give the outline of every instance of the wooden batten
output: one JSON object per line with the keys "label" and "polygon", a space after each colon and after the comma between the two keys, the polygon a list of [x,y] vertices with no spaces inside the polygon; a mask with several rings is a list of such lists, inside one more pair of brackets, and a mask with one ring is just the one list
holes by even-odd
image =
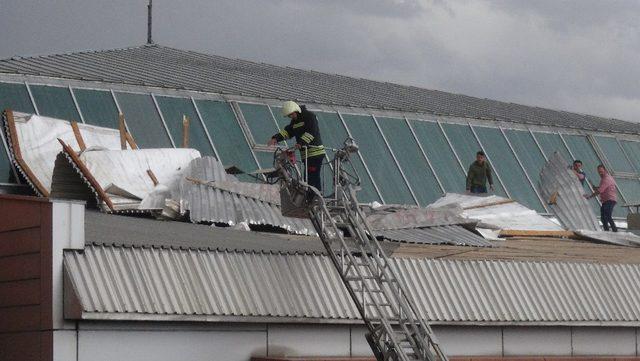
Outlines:
{"label": "wooden batten", "polygon": [[120,137],[120,141],[121,149],[126,151],[127,147],[126,146],[127,142],[125,122],[124,114],[123,113],[119,113],[118,120],[118,126]]}
{"label": "wooden batten", "polygon": [[58,140],[61,144],[64,150],[72,159],[81,172],[89,182],[94,189],[95,189],[99,196],[107,205],[112,212],[115,211],[115,207],[108,196],[104,190],[93,176],[86,166],[79,157],[77,153],[68,145],[62,140],[58,138]]}
{"label": "wooden batten", "polygon": [[190,119],[185,115],[183,115],[182,126],[182,148],[188,148],[189,146],[189,135]]}
{"label": "wooden batten", "polygon": [[566,238],[570,238],[577,237],[575,233],[571,231],[557,230],[514,230],[504,229],[499,232],[499,237],[547,237]]}
{"label": "wooden batten", "polygon": [[138,149],[137,143],[135,141],[132,136],[129,132],[126,132],[126,138],[127,142],[129,145],[131,149]]}
{"label": "wooden batten", "polygon": [[494,202],[480,205],[465,207],[464,206],[463,210],[475,209],[482,208],[490,207],[505,204],[513,203],[516,201],[512,199],[503,199],[505,200],[501,200]]}
{"label": "wooden batten", "polygon": [[79,147],[82,152],[86,149],[86,145],[83,138],[77,123],[76,121],[71,121],[71,126],[73,130],[73,132]]}
{"label": "wooden batten", "polygon": [[156,186],[160,183],[159,182],[153,171],[150,169],[148,169],[147,172],[148,175],[152,181],[154,185],[155,186]]}

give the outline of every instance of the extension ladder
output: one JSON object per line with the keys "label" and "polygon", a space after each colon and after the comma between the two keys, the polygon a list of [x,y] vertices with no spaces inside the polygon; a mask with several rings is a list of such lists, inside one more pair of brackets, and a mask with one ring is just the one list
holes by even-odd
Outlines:
{"label": "extension ladder", "polygon": [[[395,263],[386,255],[367,222],[364,214],[358,204],[355,192],[360,181],[349,159],[350,154],[357,152],[357,145],[348,138],[343,149],[336,150],[333,166],[334,195],[325,199],[318,190],[304,182],[298,170],[290,161],[286,151],[276,151],[274,164],[279,181],[284,215],[310,218],[323,243],[325,248],[368,329],[366,338],[378,361],[399,360],[447,361],[447,357],[443,354],[429,325],[420,317],[403,281],[399,278]],[[340,229],[346,230],[353,241],[348,244]]]}

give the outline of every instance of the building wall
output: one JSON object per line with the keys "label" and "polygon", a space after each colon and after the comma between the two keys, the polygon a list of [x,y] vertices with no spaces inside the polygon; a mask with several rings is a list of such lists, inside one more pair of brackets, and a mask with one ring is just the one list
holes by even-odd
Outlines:
{"label": "building wall", "polygon": [[0,360],[51,360],[53,344],[51,265],[52,261],[51,232],[52,226],[51,209],[53,205],[46,200],[28,197],[0,195]]}
{"label": "building wall", "polygon": [[[79,322],[76,332],[56,331],[56,339],[65,344],[56,344],[60,360],[96,361],[107,360],[202,360],[206,359],[247,361],[252,358],[267,357],[286,357],[325,356],[342,357],[373,356],[364,338],[365,328],[359,325],[247,324],[216,324],[206,325],[194,324],[131,322]],[[634,328],[596,327],[500,327],[478,326],[435,326],[434,331],[447,356],[465,360],[471,357],[504,358],[541,356],[562,357],[607,356],[638,357],[638,331]]]}

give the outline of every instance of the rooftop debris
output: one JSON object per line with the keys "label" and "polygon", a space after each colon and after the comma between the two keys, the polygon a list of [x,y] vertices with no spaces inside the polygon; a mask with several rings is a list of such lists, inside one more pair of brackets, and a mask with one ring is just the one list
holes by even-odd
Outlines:
{"label": "rooftop debris", "polygon": [[466,246],[487,247],[492,247],[493,244],[481,236],[474,233],[468,229],[460,225],[443,225],[441,226],[433,226],[422,228],[417,228],[382,230],[375,231],[376,235],[384,239],[409,243],[422,244],[445,244]]}
{"label": "rooftop debris", "polygon": [[256,225],[271,225],[296,234],[317,235],[310,220],[285,217],[281,214],[279,203],[279,190],[277,185],[247,183],[239,181],[232,175],[226,174],[224,166],[215,157],[204,157],[193,160],[187,167],[184,178],[180,184],[181,213],[189,212],[191,222],[223,223],[234,226],[239,224]]}
{"label": "rooftop debris", "polygon": [[629,232],[608,232],[602,231],[580,230],[576,230],[575,233],[580,236],[584,238],[595,242],[626,246],[640,247],[640,236],[634,234]]}
{"label": "rooftop debris", "polygon": [[441,209],[447,207],[461,210],[460,216],[468,219],[472,219],[478,221],[477,228],[482,228],[502,231],[506,230],[535,231],[563,231],[563,228],[547,218],[513,200],[494,195],[486,196],[482,196],[448,193],[441,198],[427,207],[432,208]]}
{"label": "rooftop debris", "polygon": [[540,175],[540,188],[542,197],[549,201],[550,208],[564,227],[570,230],[581,230],[600,231],[602,230],[591,205],[583,196],[585,192],[579,181],[573,172],[568,168],[569,162],[566,161],[559,152],[555,152],[549,159],[543,168]]}
{"label": "rooftop debris", "polygon": [[[202,157],[195,149],[138,149],[131,135],[116,130],[23,113],[7,112],[4,117],[7,136],[14,163],[36,192],[44,196],[84,200],[106,212],[128,212],[153,214],[159,218],[229,226],[245,229],[266,226],[301,235],[317,235],[310,221],[283,216],[280,207],[280,190],[277,185],[243,182],[234,176],[215,157]],[[511,236],[542,236],[573,237],[575,229],[578,237],[628,246],[640,245],[632,236],[586,233],[600,229],[592,209],[582,195],[581,186],[559,154],[555,154],[542,171],[541,180],[543,195],[553,201],[552,208],[566,229],[513,200],[493,195],[480,197],[474,195],[448,194],[426,208],[412,206],[380,205],[366,209],[367,219],[377,237],[393,241],[428,244],[447,244],[485,247],[495,245],[489,241]]]}
{"label": "rooftop debris", "polygon": [[[177,188],[180,181],[184,176],[184,169],[192,159],[200,158],[200,153],[193,149],[148,149],[126,150],[93,150],[89,149],[79,154],[75,154],[74,150],[61,141],[64,148],[63,153],[69,164],[76,170],[75,177],[81,177],[84,181],[84,187],[89,186],[98,197],[97,204],[105,210],[124,212],[128,211],[155,212],[161,211],[165,205],[165,196],[157,197],[158,193],[164,194],[170,198],[169,189]],[[54,170],[51,196],[59,198],[71,198],[79,192],[74,185],[81,184],[65,170],[67,166],[58,161]],[[148,170],[153,170],[154,178],[149,175]]]}
{"label": "rooftop debris", "polygon": [[[89,149],[107,149],[116,150],[121,149],[118,130],[93,126],[85,124],[77,124],[73,126],[74,122],[36,115],[16,112],[7,112],[3,117],[9,147],[12,154],[13,163],[34,191],[39,195],[48,196],[51,191],[51,184],[56,156],[62,150],[58,139],[63,141],[75,150],[80,151],[83,146]],[[74,131],[74,127],[80,135],[79,138]]]}

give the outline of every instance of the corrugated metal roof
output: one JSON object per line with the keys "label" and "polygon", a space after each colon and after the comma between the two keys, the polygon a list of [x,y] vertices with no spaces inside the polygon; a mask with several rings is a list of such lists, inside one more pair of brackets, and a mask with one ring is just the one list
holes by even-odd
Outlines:
{"label": "corrugated metal roof", "polygon": [[491,247],[492,243],[461,226],[455,225],[449,226],[437,226],[425,228],[408,229],[386,230],[375,231],[375,233],[385,239],[411,243],[424,244],[447,244],[486,247]]}
{"label": "corrugated metal roof", "polygon": [[591,204],[583,196],[585,191],[577,178],[567,166],[570,163],[565,160],[559,152],[555,152],[549,159],[543,168],[540,174],[540,188],[543,198],[548,201],[555,200],[555,203],[550,205],[550,208],[564,226],[570,230],[580,230],[601,231],[600,225]]}
{"label": "corrugated metal roof", "polygon": [[616,232],[602,231],[576,230],[575,233],[583,237],[596,242],[618,245],[627,246],[640,247],[640,236],[633,233],[620,231]]}
{"label": "corrugated metal roof", "polygon": [[[198,180],[215,184],[219,181],[236,181],[235,177],[226,174],[224,167],[219,161],[212,157],[202,157],[191,162],[185,170],[186,178],[182,180],[180,188],[180,199],[184,200],[184,206],[189,212],[190,220],[195,223],[207,222],[212,223],[221,223],[236,225],[243,222],[249,225],[272,225],[296,234],[313,235],[317,234],[310,220],[287,217],[283,216],[279,205],[241,194],[219,189],[204,183],[193,182],[192,180]],[[249,186],[250,194],[253,194],[254,187]],[[237,190],[240,191],[244,189],[238,183]]]}
{"label": "corrugated metal roof", "polygon": [[[76,316],[86,319],[129,319],[210,321],[219,320],[249,321],[257,317],[267,321],[352,322],[358,318],[357,311],[327,256],[308,254],[292,254],[229,252],[187,249],[93,246],[86,246],[83,251],[71,250],[65,252],[64,263],[70,292],[64,292],[68,302],[77,296],[81,313]],[[640,316],[640,265],[542,262],[472,261],[452,261],[428,259],[394,259],[400,272],[417,303],[419,311],[427,320],[438,323],[612,325],[639,326]]]}
{"label": "corrugated metal roof", "polygon": [[609,131],[640,133],[640,125],[628,122],[491,100],[383,82],[368,80],[227,58],[155,45],[147,45],[131,48],[22,58],[18,57],[0,61],[0,72],[140,85],[279,99],[294,99],[305,102],[402,110],[525,123]]}

